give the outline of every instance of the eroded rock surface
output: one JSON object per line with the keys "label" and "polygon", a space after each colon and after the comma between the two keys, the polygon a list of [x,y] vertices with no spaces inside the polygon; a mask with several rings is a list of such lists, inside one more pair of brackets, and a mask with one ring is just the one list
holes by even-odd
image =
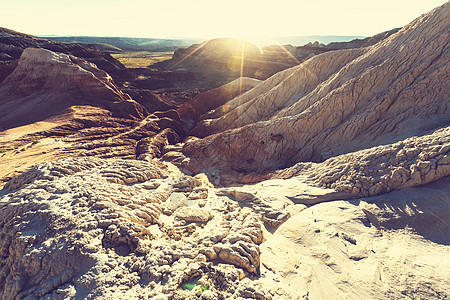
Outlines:
{"label": "eroded rock surface", "polygon": [[[333,189],[353,197],[373,196],[389,192],[393,190],[430,183],[450,175],[450,127],[446,127],[430,134],[419,137],[415,137],[396,143],[363,150],[330,158],[322,163],[299,163],[289,168],[277,171],[259,174],[244,175],[239,179],[243,182],[255,182],[265,179],[298,177],[303,181],[319,187]],[[314,204],[310,196],[306,196],[304,204]],[[334,199],[343,198],[344,194],[335,194]],[[301,194],[296,200],[302,204]],[[318,198],[316,202],[322,202],[323,199]]]}
{"label": "eroded rock surface", "polygon": [[399,141],[411,136],[426,134],[433,130],[448,126],[450,119],[448,90],[449,18],[450,5],[447,3],[414,21],[395,34],[371,47],[328,52],[314,57],[298,66],[280,72],[249,91],[225,104],[226,108],[219,108],[208,114],[208,119],[202,120],[190,133],[202,139],[192,139],[184,145],[183,152],[190,160],[189,165],[193,171],[202,170],[212,165],[217,167],[249,172],[283,168],[302,161],[322,161],[329,157],[370,147]]}
{"label": "eroded rock surface", "polygon": [[169,144],[178,142],[183,129],[176,112],[172,111],[149,114],[144,106],[131,99],[129,95],[121,91],[109,75],[91,63],[79,58],[69,55],[36,48],[28,48],[23,53],[16,68],[0,85],[0,134],[1,164],[0,180],[6,181],[29,166],[36,163],[65,157],[82,156],[136,158],[148,161],[161,155],[160,149]]}
{"label": "eroded rock surface", "polygon": [[[131,160],[104,160],[96,158],[76,158],[38,165],[9,181],[4,190],[7,194],[0,198],[0,230],[1,240],[0,295],[1,299],[49,297],[61,299],[75,297],[100,298],[169,296],[175,299],[182,299],[186,293],[182,288],[182,283],[193,282],[206,286],[222,299],[254,294],[263,299],[271,298],[270,292],[250,281],[243,280],[257,276],[260,264],[259,246],[263,241],[261,216],[252,208],[242,208],[236,200],[215,194],[205,180],[184,175],[175,168],[162,163]],[[168,199],[183,192],[188,199],[194,188],[211,189],[211,196],[203,199],[188,200],[187,206],[177,207],[172,216],[161,214]]]}

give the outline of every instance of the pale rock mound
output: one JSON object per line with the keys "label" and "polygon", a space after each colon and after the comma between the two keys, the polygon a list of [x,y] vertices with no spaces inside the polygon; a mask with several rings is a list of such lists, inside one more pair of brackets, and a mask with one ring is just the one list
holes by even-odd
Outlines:
{"label": "pale rock mound", "polygon": [[222,168],[229,168],[239,171],[255,171],[287,167],[302,161],[321,161],[332,156],[374,146],[395,142],[416,135],[422,135],[450,124],[450,113],[448,81],[449,67],[449,47],[450,3],[446,4],[420,17],[395,34],[377,44],[367,48],[332,51],[317,56],[296,67],[280,72],[246,93],[226,103],[226,108],[219,108],[208,114],[209,119],[203,120],[191,131],[193,135],[206,138],[188,141],[183,148],[183,153],[190,158],[189,166],[191,170],[198,171],[212,165]]}
{"label": "pale rock mound", "polygon": [[[255,208],[241,206],[238,200],[212,189],[204,176],[190,177],[181,173],[171,165],[131,160],[104,160],[96,158],[78,158],[37,165],[8,182],[0,200],[0,299],[47,298],[57,299],[78,298],[91,299],[153,297],[157,295],[177,299],[185,299],[194,295],[182,289],[182,283],[195,283],[208,287],[213,294],[221,298],[257,297],[261,299],[271,299],[270,292],[248,279],[257,276],[260,267],[259,246],[263,241],[263,218]],[[187,203],[163,215],[162,211],[169,198],[180,193],[186,195]],[[198,189],[207,190],[207,198],[191,197]],[[283,208],[272,208],[272,215],[277,215]],[[266,204],[265,210],[269,213],[270,209]]]}

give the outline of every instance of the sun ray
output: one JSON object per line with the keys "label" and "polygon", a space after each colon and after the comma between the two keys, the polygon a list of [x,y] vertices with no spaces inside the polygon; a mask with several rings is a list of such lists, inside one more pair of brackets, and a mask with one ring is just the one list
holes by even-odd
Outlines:
{"label": "sun ray", "polygon": [[175,63],[172,67],[175,67],[184,61],[198,51],[202,48],[206,46],[210,41],[209,39],[208,41],[204,42],[201,44],[195,49],[187,55],[181,59],[181,60]]}
{"label": "sun ray", "polygon": [[282,50],[283,51],[292,59],[298,64],[301,64],[301,62],[289,51],[279,42],[277,40],[277,44]]}
{"label": "sun ray", "polygon": [[242,89],[243,75],[244,61],[245,45],[245,41],[243,40],[241,40],[241,57],[240,74],[240,80],[239,95],[243,94],[242,93]]}

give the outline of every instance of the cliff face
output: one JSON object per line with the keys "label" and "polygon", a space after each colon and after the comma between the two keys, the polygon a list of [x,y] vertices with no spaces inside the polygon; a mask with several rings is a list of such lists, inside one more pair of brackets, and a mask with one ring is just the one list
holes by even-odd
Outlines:
{"label": "cliff face", "polygon": [[204,138],[186,143],[183,149],[184,154],[190,158],[190,166],[197,171],[209,165],[249,171],[257,171],[289,166],[301,161],[320,161],[335,155],[400,140],[415,135],[420,135],[449,124],[450,117],[448,92],[449,22],[449,4],[445,5],[417,19],[397,33],[377,44],[367,48],[333,51],[316,56],[300,65],[277,74],[246,93],[226,103],[226,109],[220,107],[212,112],[191,131],[192,135]]}

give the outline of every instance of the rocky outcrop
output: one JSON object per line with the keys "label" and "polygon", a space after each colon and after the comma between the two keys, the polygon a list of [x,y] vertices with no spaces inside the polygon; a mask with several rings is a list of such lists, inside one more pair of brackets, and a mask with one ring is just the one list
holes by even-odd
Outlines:
{"label": "rocky outcrop", "polygon": [[48,50],[35,48],[28,48],[23,53],[16,68],[0,85],[0,102],[2,114],[0,116],[0,129],[6,129],[27,124],[52,116],[73,105],[90,105],[105,108],[115,113],[121,117],[129,117],[142,118],[147,114],[146,110],[140,105],[132,100],[128,95],[121,92],[108,74],[87,61],[66,54],[52,52]]}
{"label": "rocky outcrop", "polygon": [[190,158],[189,167],[195,172],[212,165],[222,168],[229,168],[239,171],[257,171],[287,167],[303,161],[322,161],[332,156],[378,145],[396,142],[415,135],[422,135],[439,128],[448,126],[450,119],[448,92],[445,87],[448,83],[449,3],[444,5],[420,17],[397,33],[372,47],[328,52],[314,57],[298,66],[279,73],[242,95],[226,103],[226,108],[219,108],[212,112],[192,130],[191,134],[205,138],[191,140],[184,145],[183,153]]}
{"label": "rocky outcrop", "polygon": [[[436,181],[450,175],[450,126],[421,137],[414,137],[392,144],[375,147],[333,157],[321,163],[299,163],[289,168],[264,174],[252,174],[241,176],[240,180],[247,183],[276,178],[285,178],[297,177],[313,185],[324,188],[330,188],[348,195],[348,197],[358,197],[373,196],[408,187],[421,185]],[[313,199],[308,195],[304,195],[290,196],[296,203],[311,204],[322,202],[322,198]],[[343,194],[337,194],[335,199],[343,198]]]}
{"label": "rocky outcrop", "polygon": [[[201,67],[202,63],[209,63],[212,67],[215,62],[215,68],[223,67],[227,65],[232,71],[239,71],[241,59],[245,59],[246,57],[260,52],[257,46],[246,41],[229,38],[223,38],[219,39],[214,39],[206,41],[200,44],[195,44],[185,49],[180,49],[175,52],[171,61],[166,62],[164,63],[172,67],[179,68],[191,67],[196,68]],[[234,70],[231,68],[238,68]]]}
{"label": "rocky outcrop", "polygon": [[[37,165],[8,182],[0,199],[0,297],[7,299],[28,297],[71,298],[84,297],[109,298],[165,297],[177,299],[200,297],[268,299],[320,298],[381,299],[403,295],[421,295],[428,299],[439,299],[448,293],[448,279],[446,275],[448,256],[448,227],[445,221],[450,213],[448,207],[449,183],[447,179],[419,187],[406,188],[376,197],[323,203],[309,207],[297,203],[299,192],[325,196],[329,191],[308,186],[306,178],[272,179],[253,185],[220,189],[213,188],[204,175],[187,176],[169,164],[131,160],[107,160],[95,158],[78,158]],[[185,290],[186,283],[199,287],[191,291]],[[197,190],[207,191],[205,197],[197,197]],[[202,288],[210,290],[202,294]]]}
{"label": "rocky outcrop", "polygon": [[172,70],[188,70],[203,81],[219,83],[226,83],[239,77],[249,77],[259,79],[265,79],[280,71],[300,63],[292,54],[282,47],[278,46],[261,50],[255,45],[249,42],[241,40],[240,39],[215,39],[206,41],[201,44],[195,44],[187,48],[176,50],[171,60],[158,63],[152,66]]}
{"label": "rocky outcrop", "polygon": [[176,112],[172,111],[149,114],[145,108],[120,90],[109,75],[92,64],[82,59],[62,53],[56,53],[45,49],[29,48],[24,51],[15,70],[0,85],[0,124],[2,131],[0,135],[1,144],[0,177],[4,182],[33,164],[65,157],[84,156],[135,158],[150,160],[160,155],[160,149],[171,143],[177,143],[183,130]]}
{"label": "rocky outcrop", "polygon": [[358,39],[347,42],[338,42],[325,45],[317,42],[295,47],[291,45],[276,45],[266,46],[260,49],[248,42],[234,39],[215,39],[206,41],[200,44],[195,44],[187,48],[178,49],[170,60],[158,63],[152,66],[172,70],[188,70],[194,73],[197,77],[203,81],[209,82],[209,86],[216,87],[218,82],[228,83],[231,80],[242,76],[264,80],[281,71],[297,65],[313,56],[334,50],[360,48],[373,45],[388,37],[400,29],[394,29],[374,36],[363,39]]}
{"label": "rocky outcrop", "polygon": [[[2,191],[7,193],[0,200],[0,254],[0,295],[1,299],[47,297],[53,298],[88,297],[128,297],[166,295],[178,299],[183,295],[182,284],[193,282],[207,287],[222,298],[235,298],[247,293],[255,293],[264,299],[271,298],[270,293],[259,285],[243,280],[260,270],[259,247],[263,240],[261,218],[255,210],[240,207],[237,201],[225,196],[216,195],[202,176],[188,177],[168,165],[132,160],[105,160],[93,158],[79,158],[38,165],[11,180]],[[188,205],[176,208],[172,216],[161,214],[166,201],[171,201],[182,189],[188,200]],[[193,200],[190,195],[197,187],[210,191],[210,197]]]}
{"label": "rocky outcrop", "polygon": [[362,39],[356,39],[351,41],[345,42],[332,42],[326,45],[322,46],[322,47],[334,50],[347,49],[366,47],[374,45],[394,34],[398,32],[401,28],[396,28],[391,30],[380,33],[373,36]]}
{"label": "rocky outcrop", "polygon": [[[78,43],[71,43],[59,42],[18,32],[5,28],[0,28],[0,83],[15,70],[18,60],[26,48],[34,48],[45,49],[59,53],[63,53],[80,58],[94,64],[97,68],[106,72],[114,79],[114,81],[123,92],[130,94],[133,99],[141,104],[150,112],[154,112],[174,108],[180,104],[176,103],[186,101],[187,95],[183,95],[184,91],[198,87],[192,74],[188,72],[163,71],[144,68],[138,69],[132,69],[126,68],[106,51],[101,51],[94,44]],[[152,92],[160,88],[159,96]],[[175,101],[175,106],[170,102]],[[105,45],[100,47],[104,49]]]}
{"label": "rocky outcrop", "polygon": [[[26,48],[40,48],[49,50],[55,52],[64,53],[85,59],[92,63],[96,64],[99,68],[109,73],[116,75],[123,74],[123,65],[112,57],[109,53],[100,51],[92,45],[87,44],[67,43],[57,42],[42,38],[18,32],[5,28],[0,27],[0,65],[11,62],[18,59]],[[0,82],[3,80],[0,76]]]}

